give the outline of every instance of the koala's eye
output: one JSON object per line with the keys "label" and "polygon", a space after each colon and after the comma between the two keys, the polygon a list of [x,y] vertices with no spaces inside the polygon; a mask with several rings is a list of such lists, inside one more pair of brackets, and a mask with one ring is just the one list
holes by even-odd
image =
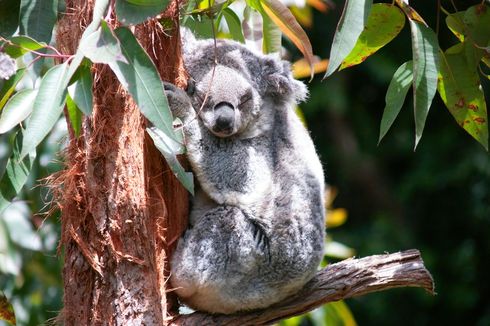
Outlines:
{"label": "koala's eye", "polygon": [[186,91],[188,95],[194,95],[195,91],[195,83],[193,79],[188,79],[187,84],[187,86]]}

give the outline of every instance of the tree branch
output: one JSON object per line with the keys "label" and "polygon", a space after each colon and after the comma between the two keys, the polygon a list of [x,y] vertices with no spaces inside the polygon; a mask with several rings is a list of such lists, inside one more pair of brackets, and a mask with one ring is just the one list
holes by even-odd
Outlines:
{"label": "tree branch", "polygon": [[413,249],[397,253],[371,256],[359,259],[349,259],[330,265],[318,272],[312,280],[306,284],[300,292],[285,300],[265,309],[228,315],[211,315],[199,312],[179,316],[172,324],[177,326],[197,325],[261,325],[270,324],[282,319],[308,312],[326,303],[331,302],[397,287],[422,287],[431,294],[434,294],[434,285],[432,277],[425,267],[418,250]]}

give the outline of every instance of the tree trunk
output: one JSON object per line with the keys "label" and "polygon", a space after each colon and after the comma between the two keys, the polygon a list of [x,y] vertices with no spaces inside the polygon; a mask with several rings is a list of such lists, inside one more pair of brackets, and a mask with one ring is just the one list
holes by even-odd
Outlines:
{"label": "tree trunk", "polygon": [[[92,69],[94,77],[94,99],[92,115],[84,120],[81,135],[77,138],[70,130],[70,141],[66,154],[66,169],[57,180],[62,184],[59,201],[62,214],[62,235],[61,244],[64,249],[65,261],[63,272],[64,284],[64,309],[59,318],[64,325],[165,325],[173,315],[172,310],[174,299],[168,288],[168,258],[175,242],[186,225],[188,206],[188,195],[174,176],[145,132],[146,121],[130,97],[121,87],[115,76],[107,66],[95,65]],[[177,27],[173,30],[178,35],[168,36],[157,21],[153,20],[135,28],[135,35],[154,61],[163,79],[184,86],[185,78],[180,51],[180,41]],[[63,53],[71,55],[75,52],[82,33],[91,20],[94,0],[66,0],[67,12],[58,25],[57,44]],[[177,2],[172,2],[163,16],[170,18],[178,27]],[[109,24],[115,24],[116,20],[112,16]]]}

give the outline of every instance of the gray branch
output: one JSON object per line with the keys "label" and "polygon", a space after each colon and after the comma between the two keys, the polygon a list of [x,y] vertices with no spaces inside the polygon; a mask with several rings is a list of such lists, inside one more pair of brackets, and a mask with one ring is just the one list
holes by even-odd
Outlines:
{"label": "gray branch", "polygon": [[425,267],[418,250],[413,249],[397,253],[371,256],[359,259],[349,259],[330,265],[318,272],[312,280],[306,284],[300,292],[285,300],[265,309],[246,312],[229,315],[211,315],[199,312],[179,316],[173,321],[173,325],[179,326],[204,325],[267,325],[283,319],[308,312],[326,303],[363,295],[369,293],[400,287],[420,287],[434,295],[434,283],[431,275]]}

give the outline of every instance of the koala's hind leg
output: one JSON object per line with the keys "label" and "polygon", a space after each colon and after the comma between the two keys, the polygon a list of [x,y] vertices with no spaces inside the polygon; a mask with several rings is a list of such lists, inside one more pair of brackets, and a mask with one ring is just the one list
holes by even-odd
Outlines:
{"label": "koala's hind leg", "polygon": [[261,273],[267,272],[262,267],[268,264],[270,257],[269,239],[263,226],[259,223],[250,219],[242,210],[233,206],[220,206],[206,212],[192,228],[188,229],[185,234],[180,240],[172,259],[171,274],[171,281],[180,297],[190,306],[199,310],[221,313],[228,313],[239,310],[252,309],[261,304],[262,292],[266,290],[260,283]]}

